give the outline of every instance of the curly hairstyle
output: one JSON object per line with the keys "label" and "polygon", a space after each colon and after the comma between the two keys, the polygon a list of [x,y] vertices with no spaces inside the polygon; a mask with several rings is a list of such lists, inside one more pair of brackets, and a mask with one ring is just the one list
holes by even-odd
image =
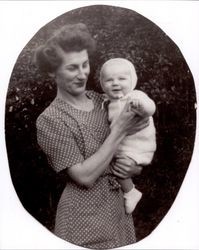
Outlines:
{"label": "curly hairstyle", "polygon": [[62,27],[62,28],[55,32],[53,36],[46,41],[46,43],[40,46],[35,50],[34,57],[34,61],[37,65],[40,71],[44,73],[54,73],[59,66],[62,62],[62,58],[61,54],[64,52],[78,52],[86,49],[89,55],[89,56],[94,52],[96,45],[95,41],[90,34],[86,25],[82,23],[78,23],[76,24],[69,24]]}

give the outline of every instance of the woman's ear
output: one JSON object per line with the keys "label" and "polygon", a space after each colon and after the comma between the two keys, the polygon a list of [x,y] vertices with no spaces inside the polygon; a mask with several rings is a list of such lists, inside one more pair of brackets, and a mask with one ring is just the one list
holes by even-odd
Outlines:
{"label": "woman's ear", "polygon": [[51,78],[55,78],[55,73],[51,72],[48,73],[48,74]]}

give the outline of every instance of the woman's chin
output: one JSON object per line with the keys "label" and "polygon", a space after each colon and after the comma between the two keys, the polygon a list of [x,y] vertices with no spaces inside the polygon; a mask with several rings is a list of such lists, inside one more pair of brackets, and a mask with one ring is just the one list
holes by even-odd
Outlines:
{"label": "woman's chin", "polygon": [[81,86],[83,87],[78,87],[74,92],[74,94],[75,96],[82,95],[84,92],[85,94],[86,86]]}

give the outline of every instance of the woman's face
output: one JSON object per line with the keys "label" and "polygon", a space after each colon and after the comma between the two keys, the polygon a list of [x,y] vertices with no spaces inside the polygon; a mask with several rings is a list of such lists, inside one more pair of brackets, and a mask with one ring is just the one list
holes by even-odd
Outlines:
{"label": "woman's face", "polygon": [[65,53],[65,52],[61,55],[62,57],[62,64],[60,65],[55,73],[55,78],[57,85],[57,86],[62,93],[67,94],[74,96],[82,95],[81,94],[85,92],[86,85],[90,71],[90,68],[88,55],[87,50],[83,50],[79,52],[71,52]]}

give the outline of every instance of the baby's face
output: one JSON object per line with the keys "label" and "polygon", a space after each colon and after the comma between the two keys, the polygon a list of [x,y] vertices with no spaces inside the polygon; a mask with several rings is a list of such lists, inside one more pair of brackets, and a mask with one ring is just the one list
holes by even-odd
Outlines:
{"label": "baby's face", "polygon": [[118,99],[126,95],[131,89],[131,78],[130,69],[125,65],[119,64],[113,63],[115,64],[106,65],[103,70],[102,72],[102,76],[101,81],[102,87],[104,91],[110,98],[114,99]]}

